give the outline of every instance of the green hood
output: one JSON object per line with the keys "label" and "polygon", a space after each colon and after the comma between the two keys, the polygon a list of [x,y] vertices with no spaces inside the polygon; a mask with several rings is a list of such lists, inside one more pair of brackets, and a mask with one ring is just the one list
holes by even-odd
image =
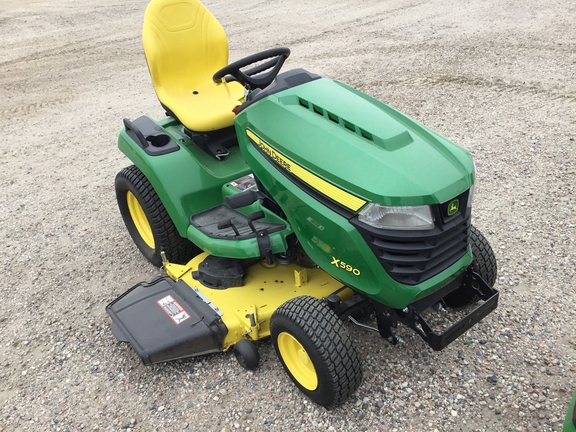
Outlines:
{"label": "green hood", "polygon": [[338,82],[328,79],[319,79],[270,96],[255,104],[241,114],[247,118],[242,123],[247,125],[261,138],[276,150],[304,168],[331,183],[363,199],[387,205],[417,205],[443,203],[469,188],[473,182],[473,163],[470,153],[379,101]]}

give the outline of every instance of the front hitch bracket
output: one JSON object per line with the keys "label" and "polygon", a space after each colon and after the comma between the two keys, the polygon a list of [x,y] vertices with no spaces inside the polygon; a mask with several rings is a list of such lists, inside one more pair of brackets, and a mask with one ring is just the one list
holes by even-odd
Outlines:
{"label": "front hitch bracket", "polygon": [[459,288],[468,287],[476,291],[477,295],[484,302],[443,332],[439,333],[433,330],[421,314],[418,308],[410,305],[403,309],[393,309],[380,304],[376,305],[376,312],[378,327],[381,336],[395,345],[398,341],[398,337],[394,335],[392,329],[397,327],[399,322],[411,328],[426,341],[431,348],[438,351],[444,348],[480,321],[497,307],[499,296],[499,292],[491,287],[473,270],[469,268],[464,275],[464,279],[458,279],[462,284]]}

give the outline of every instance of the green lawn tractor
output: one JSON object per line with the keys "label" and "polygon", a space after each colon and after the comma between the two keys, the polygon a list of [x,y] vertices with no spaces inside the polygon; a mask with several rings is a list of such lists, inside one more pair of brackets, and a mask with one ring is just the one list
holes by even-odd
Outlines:
{"label": "green lawn tractor", "polygon": [[[146,11],[143,30],[144,49],[154,88],[167,117],[158,121],[143,116],[131,121],[126,118],[117,145],[133,164],[118,174],[115,183],[119,209],[132,239],[149,262],[165,268],[166,276],[133,287],[107,306],[116,338],[130,343],[145,365],[232,349],[241,365],[248,370],[258,367],[257,341],[269,337],[284,368],[297,387],[317,404],[331,408],[343,402],[360,384],[362,375],[359,355],[348,334],[343,322],[373,319],[381,336],[395,345],[400,339],[394,332],[399,322],[411,328],[432,348],[440,351],[497,307],[496,260],[487,240],[471,224],[475,169],[470,153],[383,103],[344,84],[301,69],[279,72],[290,52],[287,48],[271,49],[228,64],[228,43],[221,25],[198,0],[152,0]],[[446,313],[451,307],[469,306],[450,327],[439,332],[424,317],[425,313]]]}

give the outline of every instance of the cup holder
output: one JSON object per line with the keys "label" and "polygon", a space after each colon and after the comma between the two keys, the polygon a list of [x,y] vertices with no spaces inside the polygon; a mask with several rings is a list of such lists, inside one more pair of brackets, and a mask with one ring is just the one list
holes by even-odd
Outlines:
{"label": "cup holder", "polygon": [[147,141],[154,147],[163,147],[167,145],[170,141],[170,137],[167,135],[163,134],[161,135],[151,135],[146,137],[146,141]]}

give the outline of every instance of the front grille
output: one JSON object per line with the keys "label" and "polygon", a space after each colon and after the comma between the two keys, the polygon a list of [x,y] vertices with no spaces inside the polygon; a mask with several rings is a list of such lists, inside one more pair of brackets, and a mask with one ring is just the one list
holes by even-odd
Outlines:
{"label": "front grille", "polygon": [[397,282],[408,285],[416,285],[438,274],[459,260],[468,250],[470,223],[470,214],[467,214],[466,204],[468,196],[468,190],[457,198],[461,207],[458,212],[450,216],[446,214],[447,205],[454,200],[431,207],[436,224],[433,229],[421,231],[415,230],[387,230],[374,228],[359,221],[357,217],[350,220],[366,241],[388,274]]}

